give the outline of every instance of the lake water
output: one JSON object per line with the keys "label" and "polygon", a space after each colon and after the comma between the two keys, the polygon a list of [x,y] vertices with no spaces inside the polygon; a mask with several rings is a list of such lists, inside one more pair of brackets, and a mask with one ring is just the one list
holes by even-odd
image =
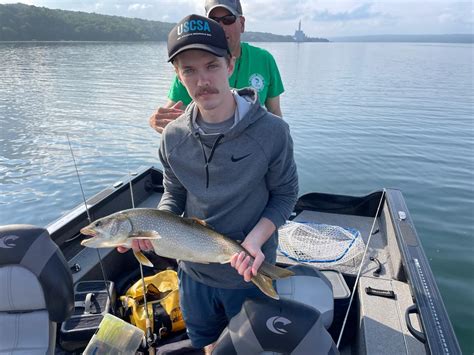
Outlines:
{"label": "lake water", "polygon": [[[312,191],[354,195],[364,195],[384,187],[400,188],[403,192],[464,352],[474,352],[474,301],[473,283],[474,257],[474,129],[473,46],[453,44],[353,43],[259,43],[273,53],[280,68],[286,90],[281,99],[284,118],[291,125],[300,180],[300,194]],[[65,133],[70,136],[86,195],[90,196],[142,165],[159,165],[157,155],[160,136],[148,127],[148,117],[157,106],[163,103],[173,74],[171,65],[166,62],[166,43],[0,43],[0,224],[29,223],[44,226],[80,203],[82,199]]]}

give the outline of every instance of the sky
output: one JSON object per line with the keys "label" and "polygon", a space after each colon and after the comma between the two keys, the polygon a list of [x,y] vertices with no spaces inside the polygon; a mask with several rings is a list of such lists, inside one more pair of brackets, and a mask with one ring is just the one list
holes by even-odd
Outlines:
{"label": "sky", "polygon": [[[435,0],[389,0],[375,1],[328,0],[241,0],[247,31],[268,32],[284,35],[293,35],[301,19],[303,30],[307,36],[328,38],[340,36],[387,34],[427,34],[474,33],[474,10],[473,1]],[[101,14],[131,17],[169,22],[176,22],[190,13],[204,14],[204,0],[40,0],[8,1],[0,0],[0,4],[19,2],[32,5],[65,10],[92,12]]]}

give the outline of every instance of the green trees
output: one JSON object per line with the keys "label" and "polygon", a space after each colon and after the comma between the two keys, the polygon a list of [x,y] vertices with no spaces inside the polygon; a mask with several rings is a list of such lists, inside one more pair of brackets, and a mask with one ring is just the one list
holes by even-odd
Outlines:
{"label": "green trees", "polygon": [[0,41],[59,41],[63,40],[80,41],[166,41],[168,32],[175,24],[156,21],[151,21],[114,16],[98,15],[100,14],[47,9],[43,7],[30,6],[22,4],[0,5]]}
{"label": "green trees", "polygon": [[[163,22],[123,17],[103,15],[81,12],[49,9],[44,7],[31,6],[18,3],[14,4],[0,5],[0,41],[166,41],[169,32],[175,24]],[[277,42],[294,42],[293,36],[288,36],[257,32],[244,32],[242,40],[252,42],[264,41]],[[327,42],[327,39],[313,38],[308,38],[307,41]]]}

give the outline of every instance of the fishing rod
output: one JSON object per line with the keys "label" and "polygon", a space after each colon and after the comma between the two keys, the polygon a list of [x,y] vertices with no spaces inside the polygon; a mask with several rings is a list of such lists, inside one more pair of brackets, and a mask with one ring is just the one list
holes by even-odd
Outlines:
{"label": "fishing rod", "polygon": [[[146,342],[148,346],[148,352],[150,355],[154,355],[155,351],[153,346],[156,339],[156,335],[152,332],[151,327],[151,323],[150,316],[148,311],[146,295],[146,286],[144,278],[143,267],[141,263],[139,263],[142,282],[143,284],[143,291],[145,312],[146,320]],[[92,222],[83,187],[78,168],[70,139],[68,134],[66,133],[67,138],[77,177],[81,191],[82,196],[89,224]],[[107,277],[100,253],[98,248],[96,249],[103,277],[109,303],[111,305],[113,304],[109,289],[107,283]],[[132,180],[129,168],[128,170],[130,191],[131,193],[131,198],[132,208],[135,208]],[[113,315],[115,315],[115,313],[112,306],[110,310]]]}
{"label": "fishing rod", "polygon": [[[143,291],[144,306],[145,312],[146,336],[146,340],[148,347],[148,351],[150,355],[155,355],[155,350],[153,346],[157,338],[153,332],[151,328],[151,320],[150,315],[148,310],[148,306],[146,294],[147,290],[146,284],[144,278],[143,265],[139,260],[139,267],[141,276]],[[130,189],[131,197],[132,208],[135,208],[132,180],[130,170],[128,167],[128,161],[127,166],[129,178],[129,185]]]}
{"label": "fishing rod", "polygon": [[354,286],[352,291],[351,296],[348,307],[346,312],[341,330],[338,339],[336,346],[339,350],[339,347],[348,317],[353,300],[355,292],[357,288],[362,269],[364,263],[365,257],[367,253],[371,238],[374,233],[373,233],[376,221],[386,192],[385,187],[382,192],[378,206],[375,214],[370,232],[368,238],[367,242],[362,258],[358,271]]}
{"label": "fishing rod", "polygon": [[[75,169],[80,188],[89,224],[92,222],[88,206],[86,200],[80,176],[76,162],[70,139],[68,134],[66,132],[66,135],[68,142]],[[107,282],[107,277],[100,253],[98,249],[96,249],[98,257],[105,286],[110,306],[111,304],[110,310],[113,315],[115,315],[112,305],[112,300]]]}

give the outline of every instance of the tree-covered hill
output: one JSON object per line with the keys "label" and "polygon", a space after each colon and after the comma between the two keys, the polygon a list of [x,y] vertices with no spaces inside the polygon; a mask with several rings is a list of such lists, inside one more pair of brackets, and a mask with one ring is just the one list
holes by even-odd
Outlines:
{"label": "tree-covered hill", "polygon": [[[0,5],[0,41],[166,41],[168,33],[175,24],[157,21],[152,21],[140,19],[72,11],[58,10],[21,4]],[[241,39],[245,41],[261,41],[290,42],[294,41],[292,36],[285,36],[268,33],[246,32]],[[308,39],[308,41],[328,41],[317,39]]]}
{"label": "tree-covered hill", "polygon": [[43,7],[30,6],[22,4],[0,5],[0,41],[58,41],[62,40],[75,41],[162,41],[167,39],[168,33],[175,24],[169,23],[114,16],[101,15],[92,13],[58,10],[54,10]]}

